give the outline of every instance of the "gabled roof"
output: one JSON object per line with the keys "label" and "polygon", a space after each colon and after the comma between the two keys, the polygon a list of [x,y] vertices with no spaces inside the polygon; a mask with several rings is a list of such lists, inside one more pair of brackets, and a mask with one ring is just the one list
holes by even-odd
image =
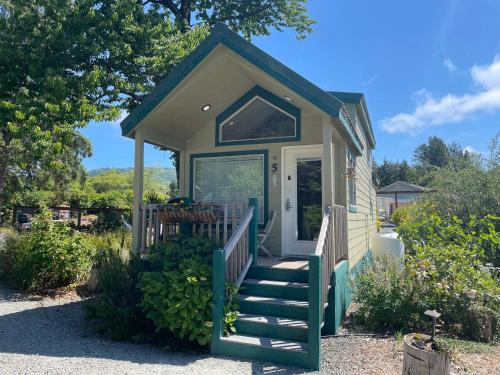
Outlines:
{"label": "gabled roof", "polygon": [[328,93],[332,95],[344,103],[350,103],[360,105],[364,116],[366,125],[365,128],[370,143],[372,147],[375,147],[375,139],[369,114],[364,94],[362,93],[347,92],[333,91],[328,91]]}
{"label": "gabled roof", "polygon": [[427,188],[402,181],[397,181],[377,191],[377,194],[384,194],[405,193],[421,193],[429,191]]}
{"label": "gabled roof", "polygon": [[220,44],[228,48],[260,69],[333,118],[338,118],[343,126],[340,130],[344,135],[349,143],[354,146],[357,154],[361,154],[363,147],[355,134],[342,110],[344,104],[339,100],[293,71],[222,24],[216,24],[209,36],[196,48],[159,84],[153,90],[121,123],[122,134],[129,137],[142,120],[173,90],[187,77],[192,70],[202,62],[204,58]]}

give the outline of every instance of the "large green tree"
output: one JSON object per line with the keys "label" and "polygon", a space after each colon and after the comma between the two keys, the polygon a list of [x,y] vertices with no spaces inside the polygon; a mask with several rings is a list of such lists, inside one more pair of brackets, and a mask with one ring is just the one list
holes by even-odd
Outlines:
{"label": "large green tree", "polygon": [[61,181],[58,176],[74,176],[81,159],[90,153],[90,147],[77,131],[90,121],[116,120],[121,112],[131,110],[209,33],[209,26],[222,21],[249,38],[255,35],[268,35],[271,29],[293,28],[300,39],[311,31],[312,20],[306,15],[305,0],[248,1],[164,0],[0,0],[0,208],[6,200],[11,190],[32,185],[34,181]]}

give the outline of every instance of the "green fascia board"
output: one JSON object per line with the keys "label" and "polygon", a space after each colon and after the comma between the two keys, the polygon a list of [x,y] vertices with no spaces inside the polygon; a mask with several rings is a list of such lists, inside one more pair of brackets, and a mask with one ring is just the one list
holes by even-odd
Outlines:
{"label": "green fascia board", "polygon": [[375,147],[376,143],[370,118],[365,98],[363,93],[348,92],[332,91],[326,91],[341,101],[345,103],[349,103],[361,105],[362,109],[366,116],[367,121],[367,125],[368,134],[372,147]]}
{"label": "green fascia board", "polygon": [[263,226],[267,223],[268,219],[268,212],[269,188],[268,167],[269,163],[268,158],[268,150],[250,150],[246,151],[238,151],[222,152],[200,153],[190,155],[189,178],[189,198],[193,200],[193,185],[194,159],[200,158],[213,157],[237,156],[244,155],[263,155],[264,159],[264,224],[259,224],[259,228]]}
{"label": "green fascia board", "polygon": [[[241,145],[244,144],[258,144],[282,142],[293,142],[300,141],[301,137],[301,112],[299,108],[265,89],[257,85],[256,85],[216,117],[215,146]],[[264,139],[245,140],[237,141],[220,141],[220,128],[221,124],[231,117],[241,108],[256,97],[259,97],[276,106],[291,116],[295,119],[295,136],[283,137],[279,137]]]}
{"label": "green fascia board", "polygon": [[[130,113],[121,123],[122,134],[127,137],[135,128],[161,101],[165,97],[220,43],[251,63],[332,117],[338,119],[343,103],[332,95],[321,89],[269,55],[243,38],[220,22],[214,26],[210,35],[192,52],[145,98],[143,102],[134,109]],[[352,145],[361,153],[362,147],[347,124],[342,122],[344,132]]]}

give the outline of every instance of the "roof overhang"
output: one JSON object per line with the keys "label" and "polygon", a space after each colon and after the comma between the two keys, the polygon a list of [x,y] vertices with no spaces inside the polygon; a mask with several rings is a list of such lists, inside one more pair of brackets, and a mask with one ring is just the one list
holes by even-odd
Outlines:
{"label": "roof overhang", "polygon": [[[135,129],[139,126],[143,126],[148,117],[154,116],[154,112],[161,106],[165,106],[165,100],[185,84],[187,80],[195,74],[201,63],[206,61],[223,47],[226,51],[226,56],[244,60],[247,66],[243,63],[239,63],[243,70],[249,70],[248,65],[258,69],[262,75],[275,80],[276,86],[283,86],[320,111],[335,120],[339,131],[353,147],[357,155],[361,154],[363,147],[353,130],[351,122],[342,109],[344,104],[336,98],[299,75],[235,33],[223,24],[216,24],[210,35],[190,54],[145,98],[143,102],[139,105],[121,122],[122,134],[133,138]],[[182,140],[174,138],[167,148],[180,149]],[[217,66],[215,62],[212,67],[217,70]],[[254,85],[255,81],[248,84]],[[145,138],[148,139],[147,132]]]}

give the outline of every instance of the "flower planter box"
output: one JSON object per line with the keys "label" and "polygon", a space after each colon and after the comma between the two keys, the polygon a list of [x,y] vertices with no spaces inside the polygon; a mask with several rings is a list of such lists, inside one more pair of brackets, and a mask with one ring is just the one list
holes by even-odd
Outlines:
{"label": "flower planter box", "polygon": [[200,204],[190,204],[186,205],[172,204],[169,204],[158,207],[158,214],[162,222],[167,223],[215,223],[219,218],[221,213],[221,209],[220,205]]}
{"label": "flower planter box", "polygon": [[415,334],[409,334],[404,337],[403,375],[445,375],[449,374],[450,368],[450,358],[448,354],[444,352],[440,352],[433,350],[429,335],[420,335],[423,341],[427,342],[422,350],[414,345],[415,339]]}

